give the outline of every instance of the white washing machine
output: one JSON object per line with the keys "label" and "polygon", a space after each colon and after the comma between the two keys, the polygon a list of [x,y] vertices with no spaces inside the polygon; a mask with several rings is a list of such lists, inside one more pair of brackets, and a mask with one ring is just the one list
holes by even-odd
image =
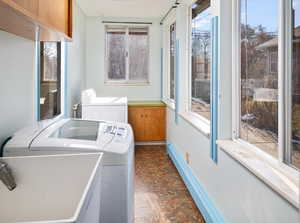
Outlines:
{"label": "white washing machine", "polygon": [[82,119],[87,120],[98,120],[98,121],[102,120],[109,121],[121,122],[128,123],[128,102],[127,97],[97,97],[95,92],[93,89],[89,89],[82,92],[81,102],[82,104]]}
{"label": "white washing machine", "polygon": [[6,145],[3,152],[4,156],[22,156],[43,155],[91,152],[103,152],[103,167],[101,187],[100,223],[133,223],[134,215],[134,149],[133,134],[130,125],[123,123],[69,119],[62,119],[55,122],[43,121],[39,122],[34,126],[23,129],[15,133],[13,137]]}

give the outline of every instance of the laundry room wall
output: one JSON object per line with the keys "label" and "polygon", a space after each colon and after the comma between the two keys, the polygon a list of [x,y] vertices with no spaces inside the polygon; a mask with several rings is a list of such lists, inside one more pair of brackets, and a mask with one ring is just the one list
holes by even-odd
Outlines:
{"label": "laundry room wall", "polygon": [[35,96],[35,42],[1,31],[0,32],[0,106],[0,143],[7,137],[14,133],[18,129],[34,122],[35,118],[36,103]]}
{"label": "laundry room wall", "polygon": [[[131,100],[159,100],[161,96],[161,64],[160,60],[161,36],[161,28],[159,24],[159,19],[141,19],[111,18],[87,17],[87,36],[86,41],[87,49],[86,54],[87,88],[94,88],[98,96],[127,96]],[[120,22],[124,21],[141,22],[152,22],[153,24],[149,26],[149,47],[150,51],[149,66],[149,75],[150,85],[115,85],[105,84],[105,32],[105,24],[102,23],[103,20],[115,21]]]}
{"label": "laundry room wall", "polygon": [[[0,144],[9,136],[22,127],[32,124],[36,121],[37,100],[36,73],[36,50],[34,41],[28,40],[3,31],[0,31],[0,98]],[[71,116],[72,104],[80,102],[80,90],[85,88],[85,27],[86,17],[78,5],[76,1],[74,1],[73,36],[73,42],[68,43],[67,64],[67,104],[66,113]]]}
{"label": "laundry room wall", "polygon": [[72,116],[72,105],[75,104],[80,103],[81,97],[81,91],[86,88],[86,28],[86,16],[76,1],[74,4],[73,15],[74,15],[73,20],[73,42],[68,43],[67,46],[68,51],[67,56],[67,64],[68,62],[67,71],[67,101],[66,106],[67,104],[66,112],[68,116]]}
{"label": "laundry room wall", "polygon": [[[195,119],[189,119],[184,112],[184,108],[181,109],[177,118],[175,118],[176,112],[173,107],[169,105],[167,111],[167,140],[172,149],[184,161],[188,154],[188,158],[185,162],[193,175],[198,181],[202,188],[197,188],[207,195],[216,209],[224,219],[225,222],[260,223],[272,222],[273,223],[281,223],[285,222],[294,223],[299,222],[299,212],[297,208],[246,168],[239,162],[220,148],[218,148],[218,160],[216,164],[211,158],[211,145],[210,138],[203,129],[210,129],[209,125],[202,123],[200,128],[195,123]],[[220,43],[219,56],[219,108],[218,128],[220,128],[218,135],[219,139],[231,139],[231,132],[232,115],[231,111],[232,105],[231,89],[232,77],[231,45],[232,37],[230,32],[232,25],[232,6],[229,1],[215,0],[211,6],[220,9],[213,13],[219,17],[219,45]],[[186,20],[188,9],[191,3],[187,4],[181,4],[176,11],[176,19],[177,39],[181,42],[179,56],[184,59],[189,49],[187,44],[183,44],[188,37],[186,34],[187,27]],[[185,79],[189,74],[182,68],[187,66],[188,61],[182,59],[180,64],[181,68],[178,83],[181,91],[178,100],[179,106],[184,107],[185,99],[185,93],[190,90],[186,84]]]}

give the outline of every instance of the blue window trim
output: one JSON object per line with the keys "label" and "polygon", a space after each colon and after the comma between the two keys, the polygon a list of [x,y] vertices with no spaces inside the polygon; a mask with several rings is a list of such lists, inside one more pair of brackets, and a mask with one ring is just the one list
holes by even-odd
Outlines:
{"label": "blue window trim", "polygon": [[179,80],[180,75],[179,68],[180,70],[179,58],[180,42],[177,38],[176,42],[175,55],[176,59],[175,57],[175,123],[178,124],[179,116],[179,103],[180,105],[179,98],[180,87]]}
{"label": "blue window trim", "polygon": [[212,18],[212,62],[211,66],[212,70],[211,85],[211,139],[210,137],[211,150],[210,155],[212,160],[217,163],[218,160],[217,147],[216,141],[218,137],[218,47],[219,49],[218,42],[219,38],[218,31],[218,17],[216,16]]}
{"label": "blue window trim", "polygon": [[35,117],[37,121],[40,121],[40,75],[41,70],[40,59],[40,41],[36,41],[35,43],[36,55],[36,82],[35,86],[36,94],[36,112]]}
{"label": "blue window trim", "polygon": [[163,52],[163,48],[161,48],[160,56],[160,60],[161,64],[160,62],[161,66],[161,99],[163,99],[163,83],[164,85],[163,78],[163,55],[164,57]]}
{"label": "blue window trim", "polygon": [[68,81],[67,77],[68,71],[68,61],[67,63],[68,57],[68,45],[66,44],[69,44],[65,42],[64,45],[64,52],[65,50],[64,55],[65,53],[64,61],[64,65],[65,67],[64,72],[65,70],[64,75],[64,90],[63,88],[64,94],[64,117],[69,117],[68,104]]}
{"label": "blue window trim", "polygon": [[207,223],[226,223],[228,222],[224,217],[216,205],[211,197],[210,197],[201,181],[196,176],[192,168],[187,164],[182,156],[175,147],[172,143],[168,142],[167,145],[167,152],[169,156],[173,162],[189,191],[198,208],[201,212]]}

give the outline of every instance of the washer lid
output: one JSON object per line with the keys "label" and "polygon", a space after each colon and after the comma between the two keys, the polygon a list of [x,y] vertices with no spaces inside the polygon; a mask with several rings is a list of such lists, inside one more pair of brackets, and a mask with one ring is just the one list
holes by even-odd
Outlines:
{"label": "washer lid", "polygon": [[127,97],[93,97],[95,98],[90,98],[90,100],[85,102],[83,100],[82,104],[85,105],[93,106],[94,105],[105,105],[116,106],[123,105],[127,106],[127,101],[128,103]]}
{"label": "washer lid", "polygon": [[50,126],[42,132],[39,136],[35,138],[31,144],[30,149],[34,151],[81,151],[85,152],[102,151],[104,146],[113,140],[115,134],[104,134],[105,128],[107,124],[101,121],[93,121],[77,119],[62,119]]}
{"label": "washer lid", "polygon": [[39,121],[30,126],[25,127],[21,129],[14,133],[13,138],[8,142],[6,146],[9,147],[19,146],[24,147],[29,147],[30,143],[43,131],[47,128],[54,123],[53,120],[42,120],[44,121]]}

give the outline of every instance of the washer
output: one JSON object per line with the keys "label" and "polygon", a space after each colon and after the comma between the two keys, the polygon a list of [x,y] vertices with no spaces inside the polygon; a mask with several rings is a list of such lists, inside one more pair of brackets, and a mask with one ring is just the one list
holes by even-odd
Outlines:
{"label": "washer", "polygon": [[100,223],[133,223],[134,209],[134,146],[132,129],[129,124],[122,123],[73,119],[62,119],[55,122],[45,121],[38,122],[35,126],[28,127],[16,132],[12,139],[6,145],[4,149],[4,156],[26,156],[77,153],[103,152],[103,167],[101,187]]}
{"label": "washer", "polygon": [[128,102],[127,97],[97,97],[95,92],[93,89],[89,89],[82,92],[81,102],[82,104],[82,119],[87,120],[103,120],[110,121],[121,122],[128,123]]}

